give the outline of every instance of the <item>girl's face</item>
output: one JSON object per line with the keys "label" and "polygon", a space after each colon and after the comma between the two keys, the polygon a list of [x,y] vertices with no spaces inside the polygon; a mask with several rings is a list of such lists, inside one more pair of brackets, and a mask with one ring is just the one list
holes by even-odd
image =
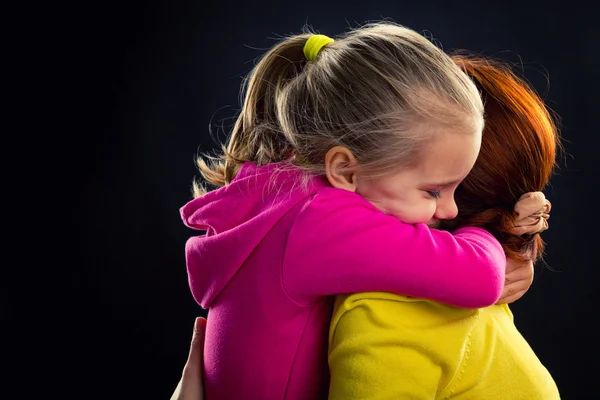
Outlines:
{"label": "girl's face", "polygon": [[453,219],[457,215],[458,211],[454,198],[455,189],[471,170],[478,156],[481,144],[481,134],[467,134],[460,132],[446,131],[435,135],[431,142],[424,148],[419,161],[415,166],[381,178],[371,179],[366,178],[358,179],[356,192],[384,213],[394,216],[403,222],[411,224],[424,223],[434,226],[437,220]]}

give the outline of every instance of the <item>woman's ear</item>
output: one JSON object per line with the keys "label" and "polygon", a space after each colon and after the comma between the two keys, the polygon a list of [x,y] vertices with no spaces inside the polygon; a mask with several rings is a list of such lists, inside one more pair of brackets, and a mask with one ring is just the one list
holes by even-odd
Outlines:
{"label": "woman's ear", "polygon": [[325,156],[325,165],[326,175],[329,182],[333,187],[346,190],[353,192],[356,192],[357,188],[356,180],[356,173],[347,171],[347,167],[355,167],[357,163],[355,158],[351,151],[347,148],[342,146],[335,146],[328,151]]}

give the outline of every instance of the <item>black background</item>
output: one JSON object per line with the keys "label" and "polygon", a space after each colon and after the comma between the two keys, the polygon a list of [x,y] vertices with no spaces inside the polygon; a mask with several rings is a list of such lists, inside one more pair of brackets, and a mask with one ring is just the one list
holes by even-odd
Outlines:
{"label": "black background", "polygon": [[82,391],[76,398],[166,399],[174,389],[186,358],[194,317],[207,314],[194,301],[188,289],[183,250],[186,238],[193,233],[182,226],[178,209],[190,199],[190,183],[195,174],[194,155],[216,147],[212,136],[223,137],[239,107],[239,84],[254,62],[281,35],[299,32],[305,23],[331,37],[363,22],[387,18],[434,37],[446,50],[465,49],[519,63],[524,74],[561,118],[565,152],[559,159],[560,167],[546,192],[553,205],[550,229],[543,236],[548,243],[546,261],[554,271],[538,264],[535,282],[526,296],[512,306],[517,325],[553,376],[564,399],[588,398],[597,385],[598,342],[596,296],[599,263],[594,252],[598,185],[597,171],[598,125],[599,34],[594,9],[573,2],[535,3],[416,1],[349,1],[338,4],[309,0],[302,2],[205,2],[195,1],[105,2],[74,9],[77,17],[70,20],[76,28],[63,30],[71,46],[67,54],[77,62],[65,65],[62,72],[74,79],[76,94],[72,100],[82,139],[77,141],[79,191],[73,208],[81,252],[57,296],[61,299],[52,323],[63,333],[58,356],[70,365],[68,376]]}

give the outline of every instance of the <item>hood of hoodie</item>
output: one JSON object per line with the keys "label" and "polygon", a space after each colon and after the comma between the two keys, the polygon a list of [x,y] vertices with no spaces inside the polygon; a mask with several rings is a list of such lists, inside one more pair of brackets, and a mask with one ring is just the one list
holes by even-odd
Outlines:
{"label": "hood of hoodie", "polygon": [[312,179],[307,187],[302,186],[303,171],[285,164],[275,164],[259,167],[252,163],[245,163],[230,184],[211,192],[189,202],[180,209],[182,220],[187,227],[204,232],[187,240],[185,248],[189,285],[195,300],[204,308],[209,308],[212,302],[234,276],[257,246],[273,227],[292,207],[315,191],[315,187],[325,185],[324,180]]}

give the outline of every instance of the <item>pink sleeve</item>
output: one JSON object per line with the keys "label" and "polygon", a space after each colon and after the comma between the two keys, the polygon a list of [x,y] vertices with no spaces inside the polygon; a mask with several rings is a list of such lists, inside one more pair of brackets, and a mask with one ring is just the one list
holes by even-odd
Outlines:
{"label": "pink sleeve", "polygon": [[286,291],[293,300],[304,303],[321,296],[368,291],[384,291],[433,300],[464,308],[476,308],[489,306],[497,301],[503,288],[506,263],[505,254],[499,242],[485,230],[472,227],[462,228],[452,233],[428,228],[425,224],[412,225],[403,223],[394,217],[385,215],[355,193],[329,188],[322,191],[300,211],[289,233],[283,261],[283,284]]}

